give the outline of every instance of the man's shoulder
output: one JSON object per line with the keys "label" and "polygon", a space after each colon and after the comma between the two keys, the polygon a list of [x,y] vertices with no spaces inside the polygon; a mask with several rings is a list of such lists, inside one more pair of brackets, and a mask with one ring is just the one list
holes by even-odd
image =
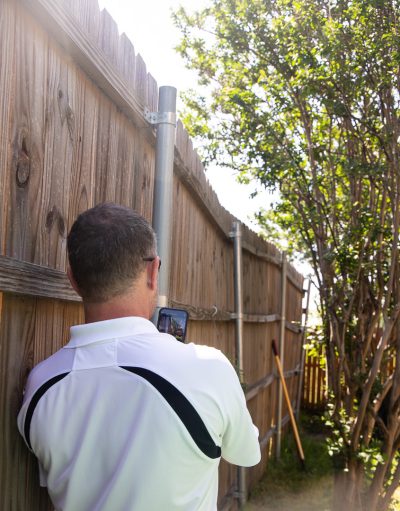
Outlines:
{"label": "man's shoulder", "polygon": [[72,354],[70,350],[60,349],[50,356],[33,367],[29,374],[26,387],[26,392],[34,392],[42,386],[54,378],[71,371],[73,359],[71,357]]}
{"label": "man's shoulder", "polygon": [[195,357],[200,364],[204,364],[209,370],[213,367],[218,372],[220,376],[231,377],[236,377],[236,372],[234,368],[233,364],[225,354],[220,350],[214,347],[209,346],[205,345],[196,344],[192,344],[195,356]]}
{"label": "man's shoulder", "polygon": [[192,343],[187,346],[191,346],[197,358],[207,360],[215,360],[225,364],[230,363],[227,357],[223,353],[222,351],[214,347],[206,345],[200,344],[196,344]]}

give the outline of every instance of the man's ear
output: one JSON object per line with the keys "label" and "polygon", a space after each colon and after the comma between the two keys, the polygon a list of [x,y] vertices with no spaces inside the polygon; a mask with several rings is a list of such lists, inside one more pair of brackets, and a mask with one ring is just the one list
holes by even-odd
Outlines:
{"label": "man's ear", "polygon": [[67,270],[67,274],[71,285],[77,294],[81,296],[80,293],[79,288],[76,282],[71,269],[69,265],[68,264]]}
{"label": "man's ear", "polygon": [[147,267],[147,284],[149,288],[153,290],[157,289],[158,285],[158,281],[159,265],[160,258],[157,256]]}

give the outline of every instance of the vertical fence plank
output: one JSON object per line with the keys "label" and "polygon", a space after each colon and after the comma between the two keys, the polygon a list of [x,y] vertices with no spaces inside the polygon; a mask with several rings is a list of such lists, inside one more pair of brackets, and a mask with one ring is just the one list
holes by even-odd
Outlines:
{"label": "vertical fence plank", "polygon": [[119,50],[119,37],[118,26],[106,9],[102,9],[100,16],[99,30],[98,37],[98,44],[108,59],[111,65],[116,69],[118,69],[119,57],[118,58]]}
{"label": "vertical fence plank", "polygon": [[36,463],[33,456],[29,454],[18,432],[16,422],[18,411],[20,407],[23,386],[29,369],[35,363],[33,341],[35,329],[36,315],[36,300],[6,296],[3,300],[0,324],[0,375],[2,375],[2,383],[0,387],[0,449],[2,460],[0,467],[0,509],[15,511],[23,509],[51,510],[46,491],[40,490]]}
{"label": "vertical fence plank", "polygon": [[130,88],[134,89],[135,85],[135,74],[136,60],[134,47],[132,43],[125,33],[120,35],[119,44],[119,48],[118,52],[119,60],[119,64],[118,66],[121,71],[122,75],[130,87]]}
{"label": "vertical fence plank", "polygon": [[[37,255],[36,233],[41,212],[40,208],[42,196],[43,142],[36,126],[44,126],[44,97],[46,93],[45,80],[45,48],[42,35],[37,28],[33,33],[27,29],[27,19],[18,12],[15,27],[15,45],[18,56],[16,60],[16,69],[17,77],[15,91],[15,104],[13,124],[15,130],[12,135],[14,148],[13,161],[10,167],[9,211],[8,215],[5,254],[32,262],[38,262]],[[27,82],[30,86],[26,87]]]}
{"label": "vertical fence plank", "polygon": [[72,168],[70,180],[70,192],[68,209],[69,213],[68,218],[68,230],[79,213],[94,205],[94,176],[98,158],[96,151],[97,143],[97,121],[99,113],[99,100],[98,95],[91,84],[82,80],[80,73],[73,70],[68,70],[68,94],[73,107],[76,130],[76,138],[73,145],[72,156]]}
{"label": "vertical fence plank", "polygon": [[149,73],[148,72],[147,79],[147,105],[146,105],[150,111],[157,111],[158,109],[158,85],[156,81],[153,76]]}
{"label": "vertical fence plank", "polygon": [[93,41],[97,41],[98,39],[100,27],[100,12],[97,0],[57,0],[62,2],[67,11],[85,31],[85,32]]}
{"label": "vertical fence plank", "polygon": [[117,126],[117,113],[115,107],[106,100],[100,97],[99,108],[99,114],[97,118],[97,145],[96,149],[97,163],[94,170],[95,190],[94,202],[97,203],[115,200],[116,177],[117,157],[117,142],[116,138]]}
{"label": "vertical fence plank", "polygon": [[46,97],[45,107],[47,124],[43,137],[44,147],[43,170],[43,196],[41,206],[42,212],[38,226],[39,238],[40,264],[66,271],[66,246],[67,224],[72,166],[72,156],[77,137],[76,119],[74,110],[75,106],[71,101],[69,90],[67,69],[62,65],[58,52],[50,46],[47,51],[47,66],[48,72],[47,85],[48,93]]}
{"label": "vertical fence plank", "polygon": [[136,95],[139,101],[143,106],[147,105],[147,72],[146,65],[143,59],[139,53],[136,57],[135,72],[135,89]]}
{"label": "vertical fence plank", "polygon": [[0,197],[2,198],[0,206],[0,254],[5,254],[5,240],[7,224],[7,213],[9,205],[9,182],[10,176],[8,172],[12,164],[11,128],[13,120],[12,115],[14,104],[15,78],[16,80],[15,66],[16,62],[15,45],[15,11],[11,8],[9,3],[5,2],[0,9],[0,46],[1,50],[0,69],[0,180]]}

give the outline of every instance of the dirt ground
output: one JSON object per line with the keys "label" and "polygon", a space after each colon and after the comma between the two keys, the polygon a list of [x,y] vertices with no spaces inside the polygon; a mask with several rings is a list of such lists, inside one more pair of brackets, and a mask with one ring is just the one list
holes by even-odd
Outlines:
{"label": "dirt ground", "polygon": [[[331,504],[333,483],[332,476],[327,476],[317,481],[316,483],[295,493],[285,494],[281,493],[273,495],[267,493],[251,496],[246,506],[245,511],[331,511]],[[393,502],[392,511],[400,511],[400,487],[395,494],[395,498],[398,502]]]}
{"label": "dirt ground", "polygon": [[[297,457],[292,454],[295,450],[293,437],[288,436],[287,442],[282,449],[280,463],[272,461],[264,475],[254,488],[245,507],[245,511],[332,511],[334,473],[331,459],[327,450],[325,437],[326,433],[318,417],[304,415],[302,419],[302,441],[307,461],[305,466],[306,470],[297,462]],[[400,511],[400,485],[393,497],[391,505],[388,511]],[[344,511],[352,511],[348,509]]]}
{"label": "dirt ground", "polygon": [[273,495],[266,492],[262,494],[250,496],[250,499],[246,507],[246,511],[331,511],[332,485],[332,476],[327,476],[320,479],[314,484],[307,487],[295,493],[286,494],[280,492]]}

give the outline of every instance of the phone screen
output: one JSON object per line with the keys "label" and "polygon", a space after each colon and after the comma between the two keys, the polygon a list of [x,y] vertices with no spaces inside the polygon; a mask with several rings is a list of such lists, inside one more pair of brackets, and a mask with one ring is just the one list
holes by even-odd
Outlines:
{"label": "phone screen", "polygon": [[188,312],[182,309],[166,308],[161,308],[159,312],[157,327],[160,332],[168,333],[174,336],[179,342],[184,342],[186,335],[187,324],[188,318]]}

